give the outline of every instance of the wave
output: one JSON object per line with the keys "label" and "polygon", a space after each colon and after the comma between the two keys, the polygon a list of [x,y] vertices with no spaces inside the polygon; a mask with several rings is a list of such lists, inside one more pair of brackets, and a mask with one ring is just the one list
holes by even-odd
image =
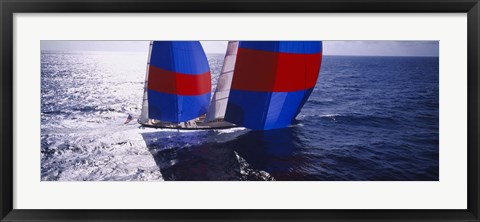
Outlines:
{"label": "wave", "polygon": [[309,100],[308,99],[307,104],[318,105],[329,105],[334,104],[337,102],[333,99],[322,99],[320,100]]}
{"label": "wave", "polygon": [[367,125],[374,124],[395,124],[401,120],[392,116],[375,115],[369,114],[349,114],[333,113],[328,114],[321,114],[303,115],[298,117],[297,119],[306,122],[318,120],[325,120],[334,121],[338,123],[353,124],[363,124]]}

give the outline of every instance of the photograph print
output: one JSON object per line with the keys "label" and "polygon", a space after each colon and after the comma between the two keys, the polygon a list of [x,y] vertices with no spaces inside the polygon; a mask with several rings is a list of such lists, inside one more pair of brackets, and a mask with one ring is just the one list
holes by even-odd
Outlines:
{"label": "photograph print", "polygon": [[41,43],[41,181],[439,181],[439,41],[428,41],[199,41],[45,41]]}

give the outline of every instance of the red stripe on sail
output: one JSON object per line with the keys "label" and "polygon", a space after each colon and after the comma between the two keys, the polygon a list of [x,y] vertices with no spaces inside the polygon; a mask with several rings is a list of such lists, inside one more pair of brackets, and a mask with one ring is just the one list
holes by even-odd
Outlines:
{"label": "red stripe on sail", "polygon": [[243,48],[238,49],[234,78],[233,76],[232,89],[262,92],[288,92],[308,89],[315,86],[319,73],[322,53],[310,54],[282,53],[270,52],[259,50],[255,50]]}
{"label": "red stripe on sail", "polygon": [[210,72],[206,72],[202,74],[191,75],[173,72],[152,66],[149,67],[148,85],[148,89],[163,93],[175,94],[179,95],[190,96],[202,95],[211,91],[211,81]]}
{"label": "red stripe on sail", "polygon": [[317,54],[313,54],[312,56],[307,56],[305,57],[306,61],[307,64],[311,64],[311,66],[308,66],[306,78],[306,85],[305,89],[313,88],[316,84],[320,73],[320,69],[322,60],[322,52],[321,52]]}

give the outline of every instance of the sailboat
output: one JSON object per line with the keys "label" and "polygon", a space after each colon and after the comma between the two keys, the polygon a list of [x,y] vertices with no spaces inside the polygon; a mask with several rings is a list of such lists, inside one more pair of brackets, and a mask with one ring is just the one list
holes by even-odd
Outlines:
{"label": "sailboat", "polygon": [[211,98],[211,75],[206,55],[199,41],[151,41],[150,45],[141,114],[137,121],[144,126],[164,128],[185,129],[216,129],[238,127],[243,127],[254,130],[267,130],[287,127],[291,125],[315,87],[320,70],[322,58],[322,41],[229,41],[227,50],[215,92]]}

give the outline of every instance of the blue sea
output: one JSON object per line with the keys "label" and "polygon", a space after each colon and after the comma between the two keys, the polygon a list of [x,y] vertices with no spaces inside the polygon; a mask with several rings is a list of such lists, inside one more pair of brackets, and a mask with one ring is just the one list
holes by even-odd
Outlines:
{"label": "blue sea", "polygon": [[[312,94],[292,126],[284,129],[264,131],[252,131],[242,128],[202,131],[143,128],[134,121],[124,124],[129,113],[136,118],[140,115],[147,58],[147,53],[115,52],[73,52],[41,51],[41,181],[164,181],[178,180],[223,181],[271,180],[284,181],[439,181],[439,57],[380,57],[324,56],[318,81]],[[223,62],[223,55],[219,54],[208,54],[212,74],[213,90]]]}

